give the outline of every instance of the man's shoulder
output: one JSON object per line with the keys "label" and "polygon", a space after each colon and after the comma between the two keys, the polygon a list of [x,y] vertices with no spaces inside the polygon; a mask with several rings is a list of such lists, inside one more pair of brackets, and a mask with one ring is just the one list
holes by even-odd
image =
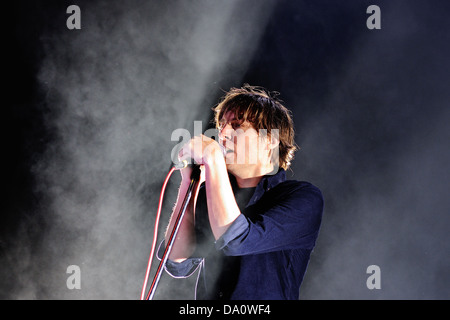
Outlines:
{"label": "man's shoulder", "polygon": [[294,192],[310,192],[317,193],[321,194],[321,190],[316,186],[311,183],[306,181],[292,180],[286,180],[275,186],[285,190],[290,190]]}
{"label": "man's shoulder", "polygon": [[273,191],[277,194],[283,199],[290,199],[307,200],[314,203],[319,206],[323,206],[324,199],[321,190],[316,186],[311,183],[306,181],[290,180],[285,180],[276,186]]}

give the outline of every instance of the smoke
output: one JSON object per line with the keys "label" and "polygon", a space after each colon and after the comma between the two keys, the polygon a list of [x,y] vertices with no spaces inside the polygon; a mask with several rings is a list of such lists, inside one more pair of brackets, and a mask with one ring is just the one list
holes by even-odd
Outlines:
{"label": "smoke", "polygon": [[[5,297],[11,299],[138,299],[146,268],[160,188],[169,168],[171,150],[176,142],[170,141],[172,131],[178,128],[191,129],[194,120],[209,121],[210,109],[222,93],[220,89],[239,82],[260,36],[273,2],[245,1],[212,2],[208,1],[116,1],[80,1],[82,30],[68,30],[63,23],[59,29],[49,31],[41,36],[44,56],[38,77],[46,96],[49,112],[46,125],[55,135],[43,156],[33,168],[37,181],[37,193],[42,199],[42,206],[37,208],[39,219],[23,222],[19,240],[7,253],[4,264],[12,280]],[[69,276],[66,272],[69,265],[80,266],[81,290],[67,288],[66,281]],[[160,229],[164,229],[173,203],[166,203]],[[166,196],[167,202],[175,200],[174,183]],[[158,298],[167,298],[163,285]],[[37,220],[44,225],[34,226]]]}
{"label": "smoke", "polygon": [[[355,40],[341,72],[330,75],[330,90],[325,99],[323,110],[304,124],[301,157],[296,169],[321,187],[325,197],[325,210],[322,228],[301,293],[302,299],[449,299],[449,292],[443,283],[448,283],[449,246],[446,240],[450,224],[448,215],[450,204],[448,199],[449,163],[448,140],[450,136],[448,102],[450,98],[448,91],[449,75],[447,21],[443,10],[429,6],[424,2],[397,2],[393,3],[379,3],[382,7],[382,29],[377,33],[363,32]],[[381,272],[381,290],[370,290],[366,287],[367,269],[371,265],[379,265]]]}
{"label": "smoke", "polygon": [[[448,239],[450,203],[448,199],[449,163],[449,69],[448,2],[376,1],[381,9],[382,29],[369,31],[365,26],[367,1],[348,2],[332,5],[325,1],[276,1],[263,1],[114,1],[80,1],[82,30],[68,30],[65,25],[66,13],[63,4],[45,19],[55,22],[41,36],[42,61],[39,67],[38,78],[48,109],[42,116],[52,139],[33,167],[39,206],[25,216],[10,247],[2,247],[0,297],[10,299],[138,299],[149,252],[159,192],[170,163],[171,151],[176,142],[170,141],[171,133],[178,128],[192,129],[194,120],[209,121],[209,108],[217,102],[221,90],[246,82],[277,90],[293,112],[300,149],[293,164],[294,178],[309,181],[321,188],[325,198],[325,210],[320,235],[301,289],[300,299],[448,299]],[[193,298],[193,278],[174,282],[163,274],[155,299]],[[161,225],[163,231],[175,198],[178,181],[176,173],[168,187]],[[381,271],[381,290],[368,290],[366,268],[377,264]],[[68,290],[66,269],[71,265],[80,266],[81,289]]]}

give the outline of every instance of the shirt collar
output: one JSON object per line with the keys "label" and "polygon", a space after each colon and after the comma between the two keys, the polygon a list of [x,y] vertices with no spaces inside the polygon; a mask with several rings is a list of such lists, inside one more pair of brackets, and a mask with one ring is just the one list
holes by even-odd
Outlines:
{"label": "shirt collar", "polygon": [[284,169],[280,168],[276,174],[272,175],[265,175],[258,184],[252,197],[247,205],[247,207],[254,204],[255,203],[261,198],[263,194],[271,189],[280,183],[285,181],[286,179],[286,173]]}

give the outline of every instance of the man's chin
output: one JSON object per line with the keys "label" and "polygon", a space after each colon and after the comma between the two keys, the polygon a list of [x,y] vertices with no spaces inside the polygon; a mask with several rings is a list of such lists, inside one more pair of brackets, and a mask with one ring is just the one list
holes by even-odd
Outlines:
{"label": "man's chin", "polygon": [[240,170],[242,165],[239,165],[233,162],[226,162],[226,167],[228,172],[232,173],[236,173],[239,172],[239,168]]}

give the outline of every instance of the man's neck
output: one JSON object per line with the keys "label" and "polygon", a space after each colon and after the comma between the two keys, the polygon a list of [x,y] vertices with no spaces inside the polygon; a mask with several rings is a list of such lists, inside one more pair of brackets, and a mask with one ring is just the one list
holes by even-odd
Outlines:
{"label": "man's neck", "polygon": [[242,179],[238,177],[235,176],[237,184],[239,188],[247,188],[256,187],[261,180],[263,176],[247,178]]}
{"label": "man's neck", "polygon": [[256,187],[263,177],[267,174],[273,171],[274,169],[272,165],[269,166],[271,167],[263,168],[259,167],[258,170],[254,170],[253,172],[250,170],[246,170],[243,172],[231,172],[236,179],[237,184],[239,188],[247,188]]}

